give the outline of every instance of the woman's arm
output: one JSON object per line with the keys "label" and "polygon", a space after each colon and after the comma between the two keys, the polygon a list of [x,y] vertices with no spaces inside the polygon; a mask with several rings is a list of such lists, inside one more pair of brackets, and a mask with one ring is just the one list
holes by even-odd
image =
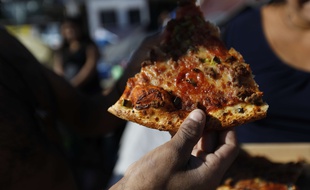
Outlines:
{"label": "woman's arm", "polygon": [[59,52],[56,52],[53,58],[53,68],[54,72],[60,76],[64,76],[64,71],[62,58]]}

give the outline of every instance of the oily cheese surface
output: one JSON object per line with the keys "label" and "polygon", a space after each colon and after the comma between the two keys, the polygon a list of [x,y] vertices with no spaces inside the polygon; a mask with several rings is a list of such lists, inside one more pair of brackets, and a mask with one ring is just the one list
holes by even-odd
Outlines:
{"label": "oily cheese surface", "polygon": [[134,76],[134,80],[130,80],[128,84],[132,89],[137,85],[145,85],[156,86],[172,93],[173,96],[178,97],[182,99],[182,106],[181,110],[185,110],[190,111],[198,107],[197,104],[201,105],[206,112],[209,112],[215,109],[221,109],[227,106],[232,106],[241,102],[258,105],[263,102],[256,102],[261,100],[262,94],[259,90],[258,87],[253,78],[251,70],[248,64],[246,64],[240,54],[233,49],[231,49],[226,57],[215,61],[217,58],[214,54],[204,47],[200,47],[198,52],[190,51],[185,55],[181,57],[176,61],[171,59],[164,61],[157,61],[152,63],[146,62],[144,66],[141,68],[141,72]]}
{"label": "oily cheese surface", "polygon": [[[233,48],[229,52],[228,57],[233,56],[234,62],[224,61],[217,63],[214,60],[214,55],[202,46],[198,52],[190,52],[176,61],[170,59],[166,61],[158,61],[154,63],[147,63],[135,77],[129,79],[125,90],[118,102],[113,105],[108,111],[123,119],[135,122],[146,127],[173,132],[176,132],[181,124],[190,112],[195,109],[201,109],[205,111],[207,115],[207,121],[206,125],[208,129],[221,129],[235,126],[260,119],[265,117],[268,107],[266,103],[261,102],[262,93],[255,82],[248,64],[244,63],[242,57]],[[129,101],[129,105],[123,104]]]}

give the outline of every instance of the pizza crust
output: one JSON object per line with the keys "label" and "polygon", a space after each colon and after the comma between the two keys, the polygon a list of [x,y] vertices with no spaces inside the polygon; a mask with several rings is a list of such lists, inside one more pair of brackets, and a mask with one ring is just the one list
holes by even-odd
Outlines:
{"label": "pizza crust", "polygon": [[147,127],[164,131],[169,131],[175,133],[186,117],[188,116],[189,112],[187,111],[183,111],[165,112],[159,109],[154,108],[150,108],[143,110],[138,110],[134,108],[130,108],[123,106],[122,107],[122,102],[120,99],[119,101],[108,109],[109,112],[115,115],[120,118],[130,121],[135,122],[146,127]]}
{"label": "pizza crust", "polygon": [[218,129],[237,126],[246,123],[258,120],[266,117],[266,114],[269,106],[266,104],[260,105],[248,104],[244,103],[240,103],[233,106],[228,106],[216,111],[213,111],[209,113],[211,115],[210,120],[216,120],[214,121],[209,121],[209,125],[207,124],[208,128],[213,129]]}
{"label": "pizza crust", "polygon": [[[134,108],[129,108],[122,105],[122,99],[121,99],[108,109],[109,112],[123,119],[134,122],[147,127],[164,131],[168,131],[172,133],[176,133],[182,123],[191,111],[178,110],[174,111],[165,111],[160,109],[154,108],[150,108],[142,110],[138,110]],[[249,122],[261,119],[265,117],[268,107],[267,103],[259,106],[255,105],[248,105],[244,103],[241,103],[234,106],[228,106],[220,110],[214,111],[207,114],[206,127],[211,130],[220,130],[240,125]]]}

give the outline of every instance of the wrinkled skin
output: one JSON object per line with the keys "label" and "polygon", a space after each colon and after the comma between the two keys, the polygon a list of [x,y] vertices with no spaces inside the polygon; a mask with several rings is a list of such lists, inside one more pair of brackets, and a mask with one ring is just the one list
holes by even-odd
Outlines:
{"label": "wrinkled skin", "polygon": [[216,132],[204,131],[205,115],[201,110],[194,110],[184,122],[181,126],[179,130],[170,141],[152,151],[133,164],[126,172],[124,177],[110,189],[189,189],[193,189],[197,190],[202,189],[215,189],[219,184],[222,177],[235,158],[238,153],[237,145],[234,131],[230,129]]}

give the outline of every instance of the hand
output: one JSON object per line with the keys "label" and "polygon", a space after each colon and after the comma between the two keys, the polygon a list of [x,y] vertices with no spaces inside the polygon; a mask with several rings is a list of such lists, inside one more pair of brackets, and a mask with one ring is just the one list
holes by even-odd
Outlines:
{"label": "hand", "polygon": [[219,184],[225,172],[237,156],[238,152],[236,139],[234,131],[230,129],[214,132],[204,130],[206,115],[200,110],[194,110],[183,123],[177,133],[170,141],[150,152],[135,163],[127,170],[123,178],[111,188],[115,189],[193,189],[197,190],[202,189],[215,189]]}

